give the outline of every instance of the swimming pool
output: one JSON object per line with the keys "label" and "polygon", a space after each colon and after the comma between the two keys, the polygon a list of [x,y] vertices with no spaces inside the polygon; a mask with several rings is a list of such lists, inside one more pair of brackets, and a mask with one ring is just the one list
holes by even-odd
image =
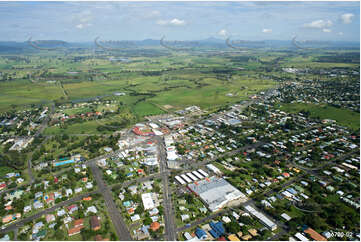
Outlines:
{"label": "swimming pool", "polygon": [[74,163],[75,161],[71,159],[69,160],[63,161],[55,163],[54,162],[54,166],[59,166],[67,164]]}

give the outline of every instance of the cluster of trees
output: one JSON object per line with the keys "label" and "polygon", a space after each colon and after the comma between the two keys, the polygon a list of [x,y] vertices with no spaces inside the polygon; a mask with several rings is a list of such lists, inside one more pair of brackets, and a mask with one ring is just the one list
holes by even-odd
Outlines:
{"label": "cluster of trees", "polygon": [[110,124],[98,126],[97,129],[97,130],[101,132],[104,131],[116,131],[122,129],[126,127],[130,124],[130,120],[126,119],[122,119],[119,121],[115,122],[111,122]]}
{"label": "cluster of trees", "polygon": [[6,167],[10,167],[16,170],[20,170],[23,169],[23,168],[26,163],[26,154],[18,152],[19,151],[8,151],[1,154],[0,155],[0,168],[1,166]]}

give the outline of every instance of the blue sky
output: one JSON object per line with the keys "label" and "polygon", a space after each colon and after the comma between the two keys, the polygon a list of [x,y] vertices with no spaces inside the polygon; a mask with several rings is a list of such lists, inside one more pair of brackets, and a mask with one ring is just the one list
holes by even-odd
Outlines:
{"label": "blue sky", "polygon": [[95,37],[100,36],[102,40],[140,40],[149,38],[158,39],[165,35],[167,40],[196,40],[214,37],[223,39],[227,38],[247,40],[264,40],[268,39],[289,40],[296,35],[298,40],[319,40],[330,41],[334,40],[353,41],[359,41],[360,35],[360,2],[354,2],[0,2],[0,41],[26,41],[31,35],[33,40],[58,39],[69,41],[93,41]]}

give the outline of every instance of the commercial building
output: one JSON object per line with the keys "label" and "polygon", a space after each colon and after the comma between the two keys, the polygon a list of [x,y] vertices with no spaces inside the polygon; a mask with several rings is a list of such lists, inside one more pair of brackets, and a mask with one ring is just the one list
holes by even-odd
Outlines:
{"label": "commercial building", "polygon": [[184,174],[183,175],[182,173],[181,178],[187,182],[187,183],[191,183],[193,181],[189,178]]}
{"label": "commercial building", "polygon": [[194,181],[198,181],[198,178],[193,175],[193,174],[189,172],[185,174]]}
{"label": "commercial building", "polygon": [[219,169],[212,164],[207,164],[206,166],[208,169],[216,174],[221,175],[222,173]]}
{"label": "commercial building", "polygon": [[189,184],[188,187],[191,191],[201,198],[202,201],[207,205],[209,209],[213,212],[225,206],[229,202],[241,198],[245,199],[246,197],[245,195],[222,178],[219,178],[214,176],[197,182]]}
{"label": "commercial building", "polygon": [[208,173],[205,172],[201,169],[196,170],[202,175],[205,177],[208,177]]}
{"label": "commercial building", "polygon": [[181,185],[185,185],[186,183],[183,179],[178,176],[175,176],[175,178]]}
{"label": "commercial building", "polygon": [[153,209],[158,206],[158,202],[156,196],[156,194],[154,193],[144,193],[146,194],[142,194],[142,196],[143,206],[145,210],[149,210]]}
{"label": "commercial building", "polygon": [[191,171],[193,172],[191,173],[199,179],[203,179],[205,177],[203,176],[198,172],[196,171]]}
{"label": "commercial building", "polygon": [[263,214],[260,212],[256,210],[256,209],[249,205],[247,205],[246,207],[245,205],[245,210],[255,217],[259,219],[261,222],[263,224],[269,229],[272,231],[276,230],[277,229],[277,225]]}

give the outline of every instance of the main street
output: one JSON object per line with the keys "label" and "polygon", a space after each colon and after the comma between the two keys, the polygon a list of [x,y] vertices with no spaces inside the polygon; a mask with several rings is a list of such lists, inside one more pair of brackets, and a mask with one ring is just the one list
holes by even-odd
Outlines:
{"label": "main street", "polygon": [[168,182],[169,177],[168,174],[167,169],[166,158],[165,147],[163,142],[162,137],[157,136],[156,138],[158,146],[159,161],[160,167],[160,171],[163,175],[162,174],[163,196],[164,219],[165,227],[165,236],[166,240],[171,241],[175,241],[177,237],[176,230],[176,228],[174,218],[174,212],[172,204],[172,200]]}
{"label": "main street", "polygon": [[98,167],[95,162],[93,162],[89,163],[89,167],[91,168],[93,176],[97,183],[100,193],[103,195],[107,209],[111,219],[114,226],[119,240],[125,240],[127,241],[132,240],[131,236],[123,219],[113,199],[112,193],[111,192],[109,188],[105,183],[102,176],[102,172]]}

